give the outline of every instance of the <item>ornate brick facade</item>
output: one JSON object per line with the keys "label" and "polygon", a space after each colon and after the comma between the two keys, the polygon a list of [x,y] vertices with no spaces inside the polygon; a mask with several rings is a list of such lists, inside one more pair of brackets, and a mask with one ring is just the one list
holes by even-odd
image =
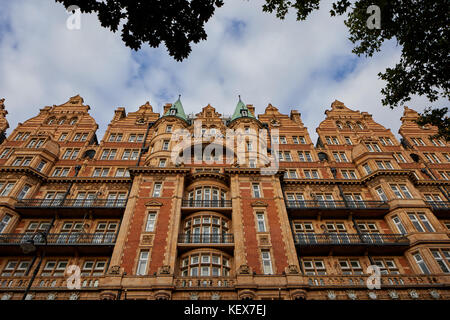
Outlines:
{"label": "ornate brick facade", "polygon": [[[271,104],[256,118],[254,107],[239,101],[232,117],[224,117],[209,105],[194,116],[186,116],[179,98],[174,104],[166,104],[162,115],[155,113],[148,102],[127,115],[124,108],[117,108],[101,142],[96,137],[97,126],[81,96],[74,96],[66,103],[43,108],[36,117],[19,124],[0,145],[0,299],[21,299],[37,267],[38,271],[27,298],[36,299],[405,299],[449,299],[450,269],[450,146],[445,141],[429,138],[438,131],[432,127],[419,127],[414,121],[419,114],[405,107],[399,142],[390,130],[375,122],[369,113],[350,110],[342,102],[334,101],[317,129],[318,141],[314,146],[297,110],[284,116]],[[371,264],[381,271],[381,290],[367,287]],[[81,289],[68,289],[72,282],[70,265],[78,266],[81,273]],[[4,100],[0,100],[0,133],[8,128]],[[226,144],[233,129],[235,144]],[[182,145],[182,130],[189,141]]]}

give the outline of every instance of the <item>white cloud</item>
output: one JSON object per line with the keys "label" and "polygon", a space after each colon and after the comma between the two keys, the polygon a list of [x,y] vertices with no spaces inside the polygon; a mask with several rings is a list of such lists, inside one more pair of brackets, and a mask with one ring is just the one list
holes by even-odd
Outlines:
{"label": "white cloud", "polygon": [[[229,0],[207,24],[208,39],[194,46],[190,57],[182,63],[174,61],[163,46],[157,49],[145,47],[138,54],[123,45],[119,33],[115,34],[101,27],[96,16],[83,15],[81,30],[70,31],[65,27],[68,15],[62,5],[48,0],[16,0],[5,5],[0,16],[0,96],[5,97],[9,121],[12,128],[21,122],[36,115],[43,106],[63,103],[71,96],[79,93],[91,107],[91,113],[100,125],[99,136],[100,140],[116,106],[125,106],[128,112],[133,111],[146,101],[150,101],[156,111],[161,111],[163,103],[173,102],[180,92],[187,113],[200,111],[209,102],[221,113],[231,114],[240,93],[245,103],[252,103],[261,114],[269,102],[287,114],[291,108],[298,108],[311,135],[316,138],[315,129],[324,118],[324,113],[334,99],[342,100],[349,107],[372,113],[375,120],[397,132],[402,110],[392,111],[381,106],[380,89],[384,86],[376,74],[398,61],[399,49],[391,44],[386,45],[384,51],[371,59],[357,59],[355,68],[341,78],[334,78],[336,72],[344,68],[346,63],[355,60],[342,17],[329,18],[329,3],[310,16],[307,21],[297,22],[293,14],[283,21],[261,11],[262,1]],[[426,107],[426,98],[415,98],[409,105],[419,111]],[[238,22],[240,34],[235,27]]]}

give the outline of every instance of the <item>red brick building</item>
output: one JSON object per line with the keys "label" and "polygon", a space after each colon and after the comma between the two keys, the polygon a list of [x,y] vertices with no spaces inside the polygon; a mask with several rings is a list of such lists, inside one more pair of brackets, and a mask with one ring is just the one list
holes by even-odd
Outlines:
{"label": "red brick building", "polygon": [[[163,114],[155,113],[148,102],[129,114],[122,108],[117,108],[103,138],[99,141],[95,132],[99,128],[80,95],[63,104],[44,107],[37,116],[19,124],[0,144],[0,299],[21,299],[27,291],[27,299],[334,299],[449,299],[450,267],[450,145],[444,141],[429,138],[438,131],[433,127],[419,127],[414,121],[419,114],[405,106],[399,142],[390,130],[375,122],[370,114],[349,109],[342,102],[334,101],[317,129],[318,141],[314,146],[297,110],[286,115],[270,104],[261,115],[256,116],[254,107],[239,101],[232,117],[225,117],[209,105],[194,116],[186,116],[180,100],[165,105]],[[367,280],[372,274],[369,265],[380,272],[381,289],[368,287]],[[4,133],[8,126],[2,99],[0,109],[0,131]],[[80,288],[72,288],[74,275],[80,271]]]}

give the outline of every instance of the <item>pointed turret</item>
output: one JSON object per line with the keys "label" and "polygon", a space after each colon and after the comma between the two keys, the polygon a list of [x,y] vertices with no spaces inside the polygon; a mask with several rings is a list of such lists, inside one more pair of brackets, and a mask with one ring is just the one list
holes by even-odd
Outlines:
{"label": "pointed turret", "polygon": [[239,95],[239,100],[237,104],[234,112],[232,116],[231,121],[233,121],[236,119],[243,117],[247,117],[254,118],[256,119],[254,115],[253,115],[242,101]]}
{"label": "pointed turret", "polygon": [[175,116],[187,121],[187,117],[184,111],[182,104],[180,100],[181,95],[179,95],[179,97],[177,101],[170,107],[164,115],[165,116]]}

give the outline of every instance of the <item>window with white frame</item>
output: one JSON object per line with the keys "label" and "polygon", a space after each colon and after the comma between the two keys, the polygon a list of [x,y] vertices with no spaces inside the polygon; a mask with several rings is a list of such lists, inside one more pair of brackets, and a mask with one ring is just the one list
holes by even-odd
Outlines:
{"label": "window with white frame", "polygon": [[5,230],[12,218],[11,215],[6,214],[0,221],[0,233],[1,233]]}
{"label": "window with white frame", "polygon": [[440,267],[443,273],[450,273],[450,251],[449,249],[445,249],[441,248],[443,249],[432,249],[431,251],[433,256],[437,263]]}
{"label": "window with white frame", "polygon": [[425,274],[430,274],[430,271],[427,265],[420,254],[418,252],[414,254],[413,255],[413,256],[422,273]]}
{"label": "window with white frame", "polygon": [[305,178],[310,179],[319,179],[318,171],[316,170],[304,170],[304,172]]}
{"label": "window with white frame", "polygon": [[13,188],[15,184],[15,182],[9,182],[5,184],[4,182],[0,182],[0,196],[8,196]]}
{"label": "window with white frame", "polygon": [[363,166],[363,167],[366,172],[366,174],[368,174],[372,173],[371,167],[367,164],[369,163],[365,163]]}
{"label": "window with white frame", "polygon": [[153,193],[153,197],[160,197],[161,195],[162,183],[155,183],[154,186]]}
{"label": "window with white frame", "polygon": [[302,263],[304,271],[306,275],[326,275],[326,268],[324,263],[322,259],[302,259]]}
{"label": "window with white frame", "polygon": [[256,216],[258,232],[264,232],[268,231],[266,229],[265,214],[262,212],[257,212]]}
{"label": "window with white frame", "polygon": [[147,219],[145,231],[148,232],[154,232],[155,228],[156,216],[157,215],[156,212],[149,212]]}
{"label": "window with white frame", "polygon": [[117,150],[115,149],[104,149],[101,156],[101,160],[114,160],[116,156],[117,152]]}
{"label": "window with white frame", "polygon": [[407,233],[405,228],[402,223],[399,217],[397,216],[393,216],[392,219],[397,229],[401,234],[405,234]]}
{"label": "window with white frame", "polygon": [[146,275],[147,273],[147,266],[149,254],[149,251],[147,250],[143,250],[140,252],[137,269],[136,275]]}
{"label": "window with white frame", "polygon": [[429,232],[434,232],[434,229],[424,213],[413,213],[409,212],[408,215],[409,218],[412,223],[417,231],[421,232],[425,232],[425,230]]}
{"label": "window with white frame", "polygon": [[18,200],[21,200],[25,198],[31,188],[31,186],[27,184],[26,185],[25,184],[19,193],[17,197]]}
{"label": "window with white frame", "polygon": [[407,187],[407,186],[402,184],[398,185],[391,184],[390,186],[395,195],[398,199],[412,199],[412,196]]}
{"label": "window with white frame", "polygon": [[263,267],[263,273],[267,275],[273,274],[272,264],[271,259],[270,251],[268,250],[261,250],[261,255]]}
{"label": "window with white frame", "polygon": [[253,197],[256,198],[261,198],[261,193],[259,184],[255,183],[252,184]]}
{"label": "window with white frame", "polygon": [[393,259],[381,258],[377,258],[379,259],[374,259],[375,265],[377,265],[380,269],[380,273],[383,275],[390,274],[394,275],[399,274],[399,270],[394,260]]}

